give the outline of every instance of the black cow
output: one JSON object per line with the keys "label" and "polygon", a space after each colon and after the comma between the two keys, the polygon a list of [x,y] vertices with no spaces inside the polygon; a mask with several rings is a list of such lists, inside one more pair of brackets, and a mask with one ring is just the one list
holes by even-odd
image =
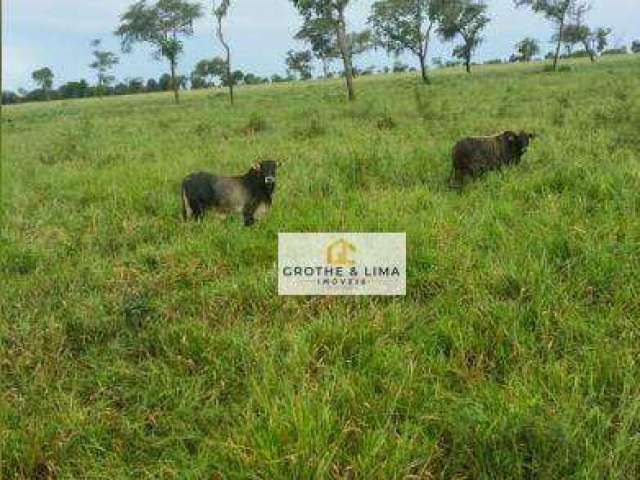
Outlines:
{"label": "black cow", "polygon": [[517,134],[512,131],[506,131],[497,135],[485,137],[467,137],[457,142],[452,152],[453,164],[450,182],[453,180],[458,187],[462,187],[466,175],[475,178],[490,170],[500,169],[504,165],[519,163],[522,156],[526,151],[531,141],[536,135],[522,131]]}
{"label": "black cow", "polygon": [[239,213],[243,215],[245,225],[250,226],[255,222],[255,218],[264,215],[271,206],[276,183],[277,162],[272,160],[266,160],[254,165],[245,175],[229,177],[218,176],[205,172],[198,172],[190,174],[182,182],[182,197],[183,215],[185,219],[193,218],[200,219],[208,209],[212,208],[218,213],[223,215],[235,213]]}

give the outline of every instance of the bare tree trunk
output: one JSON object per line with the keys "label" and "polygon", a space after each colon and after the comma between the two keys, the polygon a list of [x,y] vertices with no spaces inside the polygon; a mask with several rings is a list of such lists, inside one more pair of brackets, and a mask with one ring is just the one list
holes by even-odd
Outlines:
{"label": "bare tree trunk", "polygon": [[433,26],[433,22],[430,22],[428,28],[426,32],[422,50],[420,53],[419,57],[422,79],[425,84],[431,84],[430,80],[427,74],[427,57],[431,31]]}
{"label": "bare tree trunk", "polygon": [[428,77],[427,74],[424,55],[420,54],[422,55],[418,55],[420,64],[421,74],[422,80],[425,84],[429,84],[430,82]]}
{"label": "bare tree trunk", "polygon": [[176,63],[175,58],[171,58],[170,60],[171,74],[171,79],[172,87],[174,95],[175,103],[179,105],[179,86],[176,77]]}
{"label": "bare tree trunk", "polygon": [[222,25],[221,18],[219,18],[218,21],[217,36],[219,40],[226,52],[227,79],[228,86],[229,90],[229,96],[231,105],[235,104],[234,103],[234,90],[233,86],[234,81],[231,74],[231,60],[230,49],[229,45],[225,42],[222,31]]}
{"label": "bare tree trunk", "polygon": [[472,48],[472,44],[473,38],[468,37],[461,34],[462,37],[465,44],[462,52],[464,56],[464,63],[466,71],[469,75],[471,72],[471,66]]}
{"label": "bare tree trunk", "polygon": [[558,36],[558,41],[554,58],[553,65],[553,70],[557,72],[557,67],[560,54],[561,45],[562,41],[562,37],[564,32],[564,28],[565,16],[563,15],[560,21]]}
{"label": "bare tree trunk", "polygon": [[589,43],[589,41],[585,41],[584,43],[583,41],[583,45],[590,58],[591,62],[594,63],[596,62],[595,54],[594,51]]}
{"label": "bare tree trunk", "polygon": [[338,9],[338,21],[336,27],[338,44],[343,60],[349,102],[355,100],[355,93],[353,85],[353,71],[350,51],[348,49],[346,37],[346,28],[343,9]]}
{"label": "bare tree trunk", "polygon": [[322,57],[321,60],[323,72],[323,75],[325,79],[328,78],[328,61],[326,57]]}

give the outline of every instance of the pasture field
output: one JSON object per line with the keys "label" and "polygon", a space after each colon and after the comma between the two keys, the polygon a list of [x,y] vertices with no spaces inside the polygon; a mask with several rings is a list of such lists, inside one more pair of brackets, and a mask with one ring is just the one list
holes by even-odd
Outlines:
{"label": "pasture field", "polygon": [[[640,55],[573,64],[570,71],[543,74],[541,65],[481,67],[469,76],[458,70],[439,71],[427,87],[411,74],[357,78],[358,101],[347,105],[340,80],[240,88],[233,109],[222,90],[187,92],[177,107],[169,93],[24,105],[2,109],[2,222],[0,242],[0,477],[8,479],[54,478],[299,479],[324,478],[539,478],[640,479]],[[408,232],[408,295],[404,298],[278,298],[276,280],[277,232],[368,231]],[[180,220],[179,184],[194,169],[241,175],[259,156],[281,159],[274,206],[268,218],[247,229],[238,218],[184,223]],[[451,146],[462,136],[523,128],[540,134],[521,164],[470,183],[460,195],[447,187]]]}

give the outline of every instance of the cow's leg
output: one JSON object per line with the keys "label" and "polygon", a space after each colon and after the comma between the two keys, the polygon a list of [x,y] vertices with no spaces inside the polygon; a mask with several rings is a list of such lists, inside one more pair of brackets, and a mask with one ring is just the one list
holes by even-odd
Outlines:
{"label": "cow's leg", "polygon": [[258,206],[258,202],[253,198],[251,201],[247,203],[243,209],[244,225],[248,227],[255,223],[255,219],[254,215],[256,210]]}
{"label": "cow's leg", "polygon": [[192,218],[194,214],[194,212],[191,206],[187,195],[185,191],[183,189],[182,194],[182,207],[183,219],[186,220]]}
{"label": "cow's leg", "polygon": [[451,174],[449,182],[450,187],[458,190],[459,192],[463,188],[464,184],[465,173],[463,170],[454,168]]}

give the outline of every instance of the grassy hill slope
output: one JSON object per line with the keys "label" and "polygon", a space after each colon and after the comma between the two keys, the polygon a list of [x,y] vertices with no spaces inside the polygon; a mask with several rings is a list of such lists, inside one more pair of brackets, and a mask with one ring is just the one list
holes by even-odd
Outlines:
{"label": "grassy hill slope", "polygon": [[[422,86],[414,76],[390,75],[357,79],[358,101],[348,106],[339,80],[239,89],[237,107],[229,107],[222,90],[189,92],[178,107],[164,94],[21,105],[2,110],[2,224],[0,234],[0,478],[344,478],[638,478],[640,466],[640,59],[629,56],[592,65],[577,63],[569,73],[541,73],[541,65],[486,67],[469,76],[456,71],[437,73],[432,86]],[[284,298],[275,293],[278,231],[407,231],[409,272],[407,298]],[[237,218],[184,224],[179,217],[179,181],[197,168],[225,174],[243,174],[259,156],[282,159],[274,208],[267,219],[248,229]],[[471,183],[461,195],[447,188],[451,146],[461,136],[524,128],[540,134],[522,164]]]}

